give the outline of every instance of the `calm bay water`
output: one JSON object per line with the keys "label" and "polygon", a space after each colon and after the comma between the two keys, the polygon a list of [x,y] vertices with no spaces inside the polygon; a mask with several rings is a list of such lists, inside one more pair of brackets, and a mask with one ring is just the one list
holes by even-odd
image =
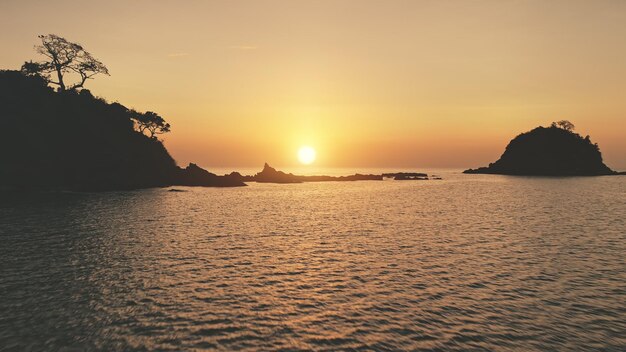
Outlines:
{"label": "calm bay water", "polygon": [[104,193],[0,194],[0,351],[166,350],[349,350],[626,350],[626,177],[564,178],[530,178],[444,173],[441,181],[374,181],[280,185],[251,183],[249,187],[228,189],[184,188],[187,192],[169,192],[165,189]]}

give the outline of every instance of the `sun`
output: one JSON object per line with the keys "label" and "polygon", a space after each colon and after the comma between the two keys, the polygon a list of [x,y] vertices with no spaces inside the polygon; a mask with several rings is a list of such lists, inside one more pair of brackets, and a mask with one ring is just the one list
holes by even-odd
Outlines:
{"label": "sun", "polygon": [[310,164],[314,162],[316,157],[316,150],[309,146],[303,146],[299,148],[298,153],[298,159],[301,163],[306,165]]}

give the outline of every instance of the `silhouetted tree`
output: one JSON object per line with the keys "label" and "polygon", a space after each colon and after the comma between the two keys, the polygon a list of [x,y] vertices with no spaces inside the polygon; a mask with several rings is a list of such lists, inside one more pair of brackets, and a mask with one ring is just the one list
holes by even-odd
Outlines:
{"label": "silhouetted tree", "polygon": [[170,124],[166,122],[163,118],[156,113],[149,111],[145,113],[140,113],[132,110],[133,118],[137,131],[146,135],[151,138],[156,139],[156,135],[167,133],[171,131]]}
{"label": "silhouetted tree", "polygon": [[551,127],[560,128],[570,132],[572,132],[575,128],[574,124],[567,120],[560,120],[562,121],[554,122],[551,125]]}
{"label": "silhouetted tree", "polygon": [[[96,59],[79,44],[70,42],[64,38],[53,34],[37,36],[41,39],[41,45],[36,45],[35,48],[38,53],[48,58],[48,61],[38,62],[31,61],[25,62],[21,69],[22,73],[26,75],[37,75],[42,77],[50,84],[58,85],[60,91],[71,90],[75,90],[83,87],[87,80],[98,74],[102,74],[109,75],[108,69],[103,63]],[[67,73],[77,74],[80,77],[78,82],[68,86],[65,80]],[[56,75],[56,82],[51,77],[52,75]]]}

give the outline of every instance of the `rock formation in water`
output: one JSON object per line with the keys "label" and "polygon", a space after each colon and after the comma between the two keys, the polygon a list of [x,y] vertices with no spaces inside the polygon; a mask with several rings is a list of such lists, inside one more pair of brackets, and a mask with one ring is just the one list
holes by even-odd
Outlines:
{"label": "rock formation in water", "polygon": [[133,111],[117,103],[108,103],[102,99],[92,96],[88,90],[55,92],[39,77],[27,77],[16,71],[0,71],[0,188],[19,189],[108,190],[119,190],[178,185],[222,187],[229,186],[246,186],[243,182],[235,177],[214,175],[192,164],[185,169],[179,168],[161,142],[136,131],[132,120]]}
{"label": "rock formation in water", "polygon": [[617,174],[603,163],[602,157],[598,145],[591,142],[589,136],[583,137],[572,131],[573,126],[570,122],[562,121],[568,124],[566,128],[554,124],[550,127],[538,127],[528,132],[519,135],[510,142],[500,159],[486,167],[467,170],[463,173],[474,174],[495,174],[541,176],[582,176],[613,175]]}
{"label": "rock formation in water", "polygon": [[191,186],[218,187],[246,186],[238,175],[238,173],[234,173],[229,175],[221,176],[211,173],[201,168],[195,164],[191,163],[184,169],[180,169],[176,184],[178,185]]}
{"label": "rock formation in water", "polygon": [[242,176],[242,181],[252,181],[262,183],[292,183],[313,182],[336,181],[347,181],[370,180],[381,180],[383,179],[382,175],[369,175],[357,174],[346,176],[306,176],[296,175],[279,171],[265,163],[264,167],[262,171],[252,176]]}
{"label": "rock formation in water", "polygon": [[304,181],[299,177],[290,173],[288,174],[284,172],[279,171],[265,163],[262,171],[253,176],[250,180],[257,182],[264,183],[300,183]]}
{"label": "rock formation in water", "polygon": [[[230,177],[236,177],[243,181],[265,183],[293,183],[314,182],[337,181],[356,181],[371,180],[380,181],[386,178],[392,178],[395,180],[429,180],[428,175],[424,173],[404,172],[376,174],[356,174],[345,176],[308,176],[296,175],[279,171],[265,163],[262,171],[252,176],[242,176],[237,173],[232,173]],[[435,177],[431,179],[442,179],[439,177]]]}
{"label": "rock formation in water", "polygon": [[424,173],[406,172],[399,172],[395,173],[385,173],[382,175],[383,177],[392,178],[395,180],[429,180],[428,175]]}

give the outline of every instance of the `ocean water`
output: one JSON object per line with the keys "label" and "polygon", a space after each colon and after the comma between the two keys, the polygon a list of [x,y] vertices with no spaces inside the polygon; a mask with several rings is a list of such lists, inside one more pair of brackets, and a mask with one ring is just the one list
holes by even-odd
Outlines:
{"label": "ocean water", "polygon": [[0,194],[0,351],[101,351],[278,350],[522,350],[626,350],[626,177],[564,178],[538,178],[474,175],[444,172],[442,181],[385,181],[337,182],[284,185],[250,183],[250,187],[225,189],[183,188],[187,192],[169,192],[165,189],[102,193]]}

